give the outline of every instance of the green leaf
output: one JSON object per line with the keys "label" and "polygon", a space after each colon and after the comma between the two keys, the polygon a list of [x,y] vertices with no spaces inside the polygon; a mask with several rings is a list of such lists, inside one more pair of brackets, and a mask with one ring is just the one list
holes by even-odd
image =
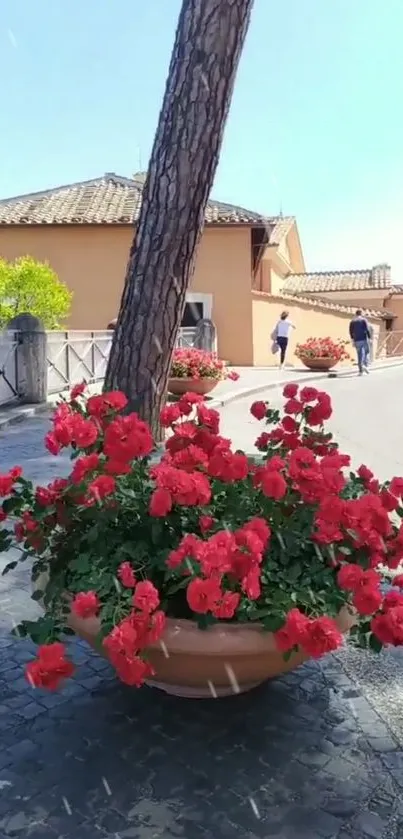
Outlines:
{"label": "green leaf", "polygon": [[44,592],[38,589],[36,589],[31,595],[31,599],[37,602],[41,601],[43,599],[44,593]]}
{"label": "green leaf", "polygon": [[11,561],[5,566],[2,572],[2,576],[4,576],[10,571],[16,568],[18,564],[18,561]]}
{"label": "green leaf", "polygon": [[204,615],[197,615],[197,620],[198,628],[202,630],[206,630],[207,629],[212,625],[216,623],[216,619],[210,614],[206,614]]}
{"label": "green leaf", "polygon": [[20,502],[19,496],[11,496],[2,501],[2,506],[3,510],[6,515],[8,515],[13,512]]}
{"label": "green leaf", "polygon": [[57,629],[57,625],[55,619],[50,616],[44,616],[35,621],[26,621],[24,620],[12,630],[12,634],[17,637],[29,637],[37,644],[45,643],[54,638],[55,632]]}
{"label": "green leaf", "polygon": [[189,583],[189,577],[180,580],[179,582],[172,586],[167,587],[166,597],[167,596],[168,597],[177,592],[180,590],[187,588],[187,587]]}
{"label": "green leaf", "polygon": [[378,653],[383,649],[383,645],[381,641],[371,632],[369,636],[368,643],[370,649],[377,653]]}

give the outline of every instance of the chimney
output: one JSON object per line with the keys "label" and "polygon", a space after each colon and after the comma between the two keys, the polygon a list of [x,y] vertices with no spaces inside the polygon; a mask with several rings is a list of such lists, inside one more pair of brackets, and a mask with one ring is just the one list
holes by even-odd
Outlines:
{"label": "chimney", "polygon": [[144,185],[147,176],[147,172],[137,172],[133,174],[132,179],[138,183]]}
{"label": "chimney", "polygon": [[376,285],[380,282],[385,282],[386,285],[392,284],[391,277],[391,268],[387,263],[382,263],[376,265],[372,267],[370,274],[370,279],[371,285]]}

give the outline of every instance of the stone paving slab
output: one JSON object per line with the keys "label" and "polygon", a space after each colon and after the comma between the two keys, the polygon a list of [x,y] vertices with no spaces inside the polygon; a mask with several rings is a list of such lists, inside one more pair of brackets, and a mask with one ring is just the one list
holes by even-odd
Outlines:
{"label": "stone paving slab", "polygon": [[[0,580],[0,839],[159,839],[267,839],[403,839],[403,653],[398,650],[375,658],[349,648],[319,663],[312,663],[247,695],[216,701],[178,700],[146,687],[138,691],[119,684],[109,666],[80,641],[69,642],[70,651],[77,664],[77,673],[61,692],[50,694],[30,688],[23,676],[24,663],[35,653],[31,642],[14,640],[10,635],[11,625],[23,616],[33,616],[39,607],[29,597],[28,569],[23,566]],[[48,457],[41,442],[48,421],[37,417],[0,434],[0,469],[22,462],[32,479],[42,482],[67,471],[69,459]],[[396,381],[392,380],[372,408],[383,416],[386,397],[396,405]],[[343,396],[354,415],[354,384],[343,383]],[[376,392],[378,376],[372,380]]]}

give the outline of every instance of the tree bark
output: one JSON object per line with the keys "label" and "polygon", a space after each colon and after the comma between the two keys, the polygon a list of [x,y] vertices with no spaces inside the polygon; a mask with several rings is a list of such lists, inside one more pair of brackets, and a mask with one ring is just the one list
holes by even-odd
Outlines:
{"label": "tree bark", "polygon": [[160,439],[159,412],[164,403],[172,354],[185,303],[186,291],[193,273],[196,251],[204,225],[204,214],[216,169],[239,60],[249,24],[253,0],[183,0],[163,102],[143,193],[139,220],[131,248],[122,298],[105,380],[105,389],[123,389],[129,400],[129,407],[149,422],[156,438]]}

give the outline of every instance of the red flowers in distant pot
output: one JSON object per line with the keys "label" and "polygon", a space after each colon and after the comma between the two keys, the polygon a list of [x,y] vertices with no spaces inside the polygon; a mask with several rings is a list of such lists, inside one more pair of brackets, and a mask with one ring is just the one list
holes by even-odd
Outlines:
{"label": "red flowers in distant pot", "polygon": [[297,344],[295,351],[296,356],[303,360],[304,358],[313,359],[318,359],[327,358],[339,361],[343,360],[347,360],[350,356],[346,349],[348,342],[340,339],[335,340],[329,337],[311,337],[306,342]]}
{"label": "red flowers in distant pot", "polygon": [[[22,621],[17,631],[38,643],[38,657],[27,665],[27,677],[33,686],[55,690],[74,670],[61,640],[68,619],[100,622],[99,641],[121,680],[130,685],[140,685],[154,674],[147,655],[150,645],[163,642],[167,617],[195,620],[201,630],[218,621],[257,622],[275,635],[278,650],[287,655],[298,649],[315,658],[338,648],[343,640],[335,619],[344,606],[355,611],[358,625],[352,630],[359,644],[378,650],[385,644],[403,645],[403,575],[397,575],[395,588],[385,593],[382,585],[384,568],[397,569],[403,560],[403,478],[396,477],[382,485],[365,465],[352,473],[349,456],[342,453],[324,424],[331,414],[331,397],[314,387],[288,383],[284,389],[284,413],[261,401],[251,405],[252,416],[266,424],[256,443],[261,456],[254,459],[237,450],[219,433],[220,415],[208,407],[201,396],[189,393],[162,410],[161,424],[169,430],[163,455],[156,463],[150,428],[134,413],[122,414],[127,401],[121,392],[87,398],[82,387],[56,409],[46,443],[51,453],[69,448],[73,462],[70,475],[41,488],[24,479],[18,467],[0,477],[0,533],[0,548],[12,547],[31,557],[33,581],[45,580],[34,596],[44,604],[44,615],[36,621]],[[13,558],[5,570],[11,571],[17,563]]]}
{"label": "red flowers in distant pot", "polygon": [[216,354],[194,348],[176,348],[173,353],[170,375],[173,378],[208,379],[221,380],[225,379],[238,380],[240,375],[234,371],[228,370],[225,362],[218,358]]}

